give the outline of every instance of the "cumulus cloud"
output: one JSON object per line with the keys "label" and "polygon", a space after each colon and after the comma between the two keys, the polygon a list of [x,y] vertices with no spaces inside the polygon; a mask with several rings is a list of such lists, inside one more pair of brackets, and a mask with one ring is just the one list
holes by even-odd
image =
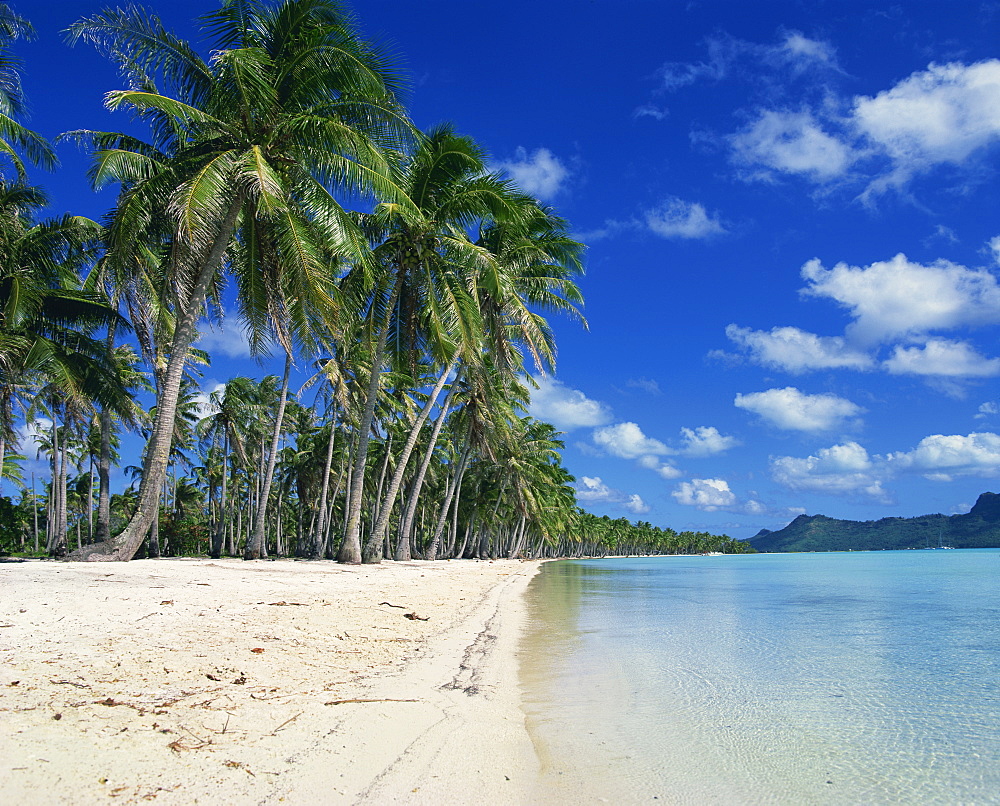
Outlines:
{"label": "cumulus cloud", "polygon": [[[890,453],[885,456],[871,455],[857,442],[847,442],[822,449],[806,457],[779,456],[771,458],[770,465],[773,480],[792,490],[839,495],[860,495],[888,502],[889,497],[883,485],[894,477],[908,473],[917,473],[932,481],[947,482],[958,476],[1000,477],[1000,435],[990,432],[976,432],[965,435],[933,435],[923,438],[913,450]],[[988,408],[994,404],[984,404]]]}
{"label": "cumulus cloud", "polygon": [[[809,111],[778,111],[768,110],[762,112],[752,123],[729,138],[734,160],[739,164],[760,167],[784,173],[801,175],[818,182],[828,181],[844,174],[855,158],[849,145],[827,132]],[[757,178],[769,178],[770,174],[766,171],[748,175]]]}
{"label": "cumulus cloud", "polygon": [[518,147],[512,160],[499,162],[496,167],[509,175],[524,192],[540,199],[550,200],[560,192],[569,176],[569,172],[565,165],[548,148],[539,148],[529,155],[526,149]]}
{"label": "cumulus cloud", "polygon": [[651,455],[639,457],[638,462],[640,466],[653,471],[665,479],[670,480],[680,477],[682,473],[679,469],[670,463],[661,461],[658,457]]}
{"label": "cumulus cloud", "polygon": [[974,270],[942,260],[930,265],[910,262],[902,253],[893,258],[861,267],[838,263],[831,269],[825,269],[818,259],[809,260],[802,268],[801,275],[809,285],[800,292],[804,295],[831,298],[846,308],[854,321],[847,329],[848,336],[864,343],[876,343],[897,337],[922,334],[929,331],[988,324],[1000,323],[1000,288],[995,277],[985,270]]}
{"label": "cumulus cloud", "polygon": [[663,442],[646,436],[638,425],[632,422],[625,422],[596,429],[593,434],[593,441],[611,455],[627,459],[636,459],[648,455],[653,456],[664,455],[671,452]]}
{"label": "cumulus cloud", "polygon": [[[817,108],[759,110],[747,126],[728,138],[735,163],[748,167],[747,178],[773,178],[775,174],[799,175],[820,184],[841,178],[862,164],[870,165],[869,182],[861,197],[866,201],[891,188],[900,188],[915,176],[941,165],[963,166],[1000,140],[1000,59],[969,63],[932,64],[875,95],[841,99],[828,94]],[[792,35],[786,41],[784,53],[810,56],[812,65],[828,64],[837,70],[832,51],[827,44]]]}
{"label": "cumulus cloud", "polygon": [[859,494],[884,501],[888,498],[883,487],[879,469],[866,450],[858,443],[851,441],[825,448],[805,458],[787,456],[773,457],[770,464],[772,476],[777,482],[792,490],[842,495],[847,494]]}
{"label": "cumulus cloud", "polygon": [[993,59],[968,65],[958,63],[932,64],[924,71],[914,73],[890,89],[871,97],[857,97],[854,102],[853,121],[858,131],[880,147],[893,163],[893,171],[883,184],[899,184],[914,174],[936,164],[962,164],[975,152],[1000,140],[1000,60]]}
{"label": "cumulus cloud", "polygon": [[533,417],[551,423],[560,430],[567,431],[583,427],[593,427],[605,424],[611,419],[610,410],[604,404],[589,398],[582,392],[572,388],[549,376],[532,376],[539,387],[531,391],[531,398],[529,412]]}
{"label": "cumulus cloud", "polygon": [[876,364],[870,355],[850,345],[841,337],[824,337],[792,327],[776,327],[769,331],[758,331],[731,324],[726,329],[726,336],[744,350],[752,361],[763,366],[779,369],[796,374],[822,369],[843,368],[859,370],[869,370]]}
{"label": "cumulus cloud", "polygon": [[213,324],[203,323],[200,330],[200,336],[194,346],[211,354],[220,354],[233,358],[250,358],[252,354],[245,329],[236,314],[227,312],[220,323]]}
{"label": "cumulus cloud", "polygon": [[924,345],[907,347],[900,345],[894,347],[892,355],[883,364],[886,370],[893,374],[905,374],[923,376],[950,377],[992,377],[1000,374],[1000,359],[995,358],[991,359],[979,354],[969,343],[939,339],[927,340]]}
{"label": "cumulus cloud", "polygon": [[576,486],[576,498],[582,503],[605,503],[621,505],[625,509],[635,514],[643,514],[649,511],[649,508],[638,494],[630,494],[611,488],[599,477],[593,477],[583,476]]}
{"label": "cumulus cloud", "polygon": [[956,476],[975,476],[994,477],[1000,475],[1000,435],[990,432],[979,432],[966,435],[933,435],[926,437],[911,451],[889,454],[888,463],[895,470],[907,470],[921,473],[931,480],[949,481]]}
{"label": "cumulus cloud", "polygon": [[765,421],[781,429],[811,432],[829,431],[841,427],[863,412],[862,408],[850,401],[831,394],[806,395],[793,386],[780,389],[772,389],[762,392],[746,394],[738,393],[734,401],[735,406],[758,415]]}
{"label": "cumulus cloud", "polygon": [[714,511],[731,507],[737,503],[736,495],[730,490],[727,480],[710,478],[708,479],[693,479],[689,482],[681,482],[671,494],[680,504],[687,506],[693,506],[704,511]]}
{"label": "cumulus cloud", "polygon": [[768,512],[768,507],[752,497],[742,502],[730,488],[726,479],[710,478],[704,479],[696,478],[686,482],[681,482],[670,494],[681,505],[694,507],[700,510],[709,512],[723,510],[740,514],[761,515]]}
{"label": "cumulus cloud", "polygon": [[736,438],[721,434],[717,428],[709,426],[701,426],[694,429],[686,428],[681,428],[681,434],[683,446],[680,452],[685,456],[694,457],[706,457],[720,454],[740,444]]}
{"label": "cumulus cloud", "polygon": [[710,216],[702,204],[695,202],[690,202],[674,197],[666,199],[660,206],[647,212],[645,216],[645,223],[651,231],[664,238],[681,239],[700,239],[725,233],[725,229],[718,219]]}

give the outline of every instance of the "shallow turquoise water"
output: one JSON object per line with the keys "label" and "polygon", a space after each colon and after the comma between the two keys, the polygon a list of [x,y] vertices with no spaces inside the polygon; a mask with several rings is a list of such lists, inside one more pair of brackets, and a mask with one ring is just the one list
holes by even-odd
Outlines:
{"label": "shallow turquoise water", "polygon": [[522,663],[522,681],[531,731],[546,769],[550,794],[587,801],[685,803],[1000,803],[1000,549],[661,558],[546,563],[529,590],[531,624]]}

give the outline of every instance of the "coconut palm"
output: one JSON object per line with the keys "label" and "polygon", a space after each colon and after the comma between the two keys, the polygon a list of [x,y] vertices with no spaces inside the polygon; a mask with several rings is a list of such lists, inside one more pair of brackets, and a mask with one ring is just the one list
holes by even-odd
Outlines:
{"label": "coconut palm", "polygon": [[14,40],[34,38],[33,28],[27,20],[18,16],[6,3],[0,3],[0,154],[12,164],[20,180],[25,180],[25,168],[19,152],[23,153],[31,163],[50,169],[57,163],[50,145],[41,136],[22,125],[16,118],[25,115],[25,101],[22,90],[19,71],[20,63],[10,52],[9,46]]}
{"label": "coconut palm", "polygon": [[[279,290],[276,300],[289,300],[287,289],[298,285],[319,286],[326,277],[328,252],[362,259],[367,245],[334,193],[375,192],[385,198],[399,197],[383,147],[401,145],[409,128],[396,99],[398,84],[381,57],[358,37],[353,21],[331,0],[286,0],[278,4],[230,0],[202,21],[217,46],[210,62],[164,29],[154,14],[133,10],[107,11],[76,23],[70,30],[70,41],[87,40],[108,52],[131,78],[132,88],[108,94],[109,108],[128,108],[151,126],[152,140],[147,144],[121,134],[77,133],[97,146],[92,178],[97,186],[116,181],[124,186],[109,236],[109,257],[127,265],[153,223],[166,221],[170,232],[163,293],[175,315],[162,382],[157,389],[158,416],[146,454],[139,509],[125,530],[104,548],[104,558],[127,559],[134,555],[153,519],[158,487],[166,470],[175,405],[185,363],[205,301],[216,288],[238,230],[244,233],[244,244],[257,230],[247,222],[266,224],[272,236],[268,263],[249,261],[233,263],[241,290],[251,285]],[[245,314],[257,320],[272,313],[254,308]]]}
{"label": "coconut palm", "polygon": [[[468,233],[484,218],[502,218],[517,212],[510,202],[511,186],[485,169],[485,154],[472,139],[456,135],[450,126],[440,126],[427,134],[403,165],[403,185],[413,206],[409,209],[393,203],[382,203],[361,222],[376,245],[373,255],[379,272],[372,276],[363,265],[345,278],[345,298],[359,300],[351,308],[367,312],[360,334],[369,346],[372,367],[355,451],[346,536],[338,559],[345,562],[362,561],[360,540],[361,498],[368,443],[387,348],[391,347],[396,359],[415,367],[417,357],[427,355],[441,367],[438,380],[404,448],[397,473],[386,495],[386,503],[393,500],[420,428],[430,413],[458,354],[473,352],[479,341],[478,312],[464,280],[477,264],[492,259],[488,252],[472,242]],[[369,543],[380,545],[387,520],[386,504]]]}
{"label": "coconut palm", "polygon": [[230,505],[228,495],[230,455],[233,451],[242,465],[247,465],[245,438],[247,426],[259,416],[259,405],[256,400],[256,386],[250,378],[239,376],[229,380],[223,389],[211,393],[209,402],[212,412],[200,421],[198,428],[200,435],[214,444],[222,443],[221,464],[221,496],[211,543],[211,557],[216,558],[221,556]]}
{"label": "coconut palm", "polygon": [[92,258],[91,248],[101,229],[96,223],[73,215],[37,224],[34,217],[47,200],[38,188],[0,181],[0,466],[8,441],[13,437],[14,405],[26,406],[40,385],[55,385],[63,395],[100,400],[110,406],[123,409],[129,404],[104,356],[103,346],[88,335],[93,329],[123,322],[96,294],[79,289],[78,270]]}

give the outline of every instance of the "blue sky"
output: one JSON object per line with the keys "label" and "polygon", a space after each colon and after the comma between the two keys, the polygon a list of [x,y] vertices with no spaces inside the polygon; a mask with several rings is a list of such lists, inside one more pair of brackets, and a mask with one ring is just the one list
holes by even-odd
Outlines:
{"label": "blue sky", "polygon": [[[855,519],[965,511],[1000,476],[1000,285],[1000,175],[1000,2],[731,2],[465,2],[355,2],[364,32],[389,46],[411,76],[411,110],[422,128],[447,120],[481,141],[500,167],[565,216],[589,247],[584,289],[589,332],[568,321],[556,322],[560,349],[557,375],[541,380],[532,411],[566,431],[565,463],[578,480],[581,503],[593,512],[745,537],[782,526],[801,511]],[[102,94],[121,85],[113,69],[88,47],[63,45],[57,32],[101,3],[13,3],[39,29],[39,41],[18,46],[33,114],[29,124],[49,137],[72,128],[123,128],[128,119],[102,111]],[[53,196],[53,210],[100,216],[113,199],[86,189],[84,156],[64,144],[58,173],[32,175]],[[205,388],[249,369],[235,322],[206,345],[216,354]],[[212,4],[187,0],[157,8],[168,26],[191,36],[191,20]]]}

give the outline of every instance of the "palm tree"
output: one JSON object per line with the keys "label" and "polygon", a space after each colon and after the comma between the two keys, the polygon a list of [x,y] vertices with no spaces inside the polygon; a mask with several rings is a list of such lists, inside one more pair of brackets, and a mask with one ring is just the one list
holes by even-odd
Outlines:
{"label": "palm tree", "polygon": [[47,201],[39,188],[0,181],[0,466],[9,440],[13,437],[14,405],[26,406],[41,385],[56,385],[64,395],[99,400],[114,408],[123,409],[129,404],[105,358],[103,346],[87,334],[97,328],[126,323],[95,294],[79,289],[78,270],[92,258],[91,246],[99,234],[99,225],[87,219],[67,215],[60,219],[36,223],[35,214]]}
{"label": "palm tree", "polygon": [[0,153],[13,165],[20,180],[25,180],[24,164],[18,152],[22,151],[31,163],[50,169],[57,163],[50,145],[39,135],[20,124],[16,118],[25,114],[25,102],[21,85],[18,60],[12,56],[9,50],[10,43],[18,39],[28,39],[33,37],[34,31],[29,22],[19,16],[5,3],[0,3]]}
{"label": "palm tree", "polygon": [[[403,469],[422,426],[453,367],[455,355],[479,343],[478,315],[464,280],[473,265],[490,259],[489,253],[473,244],[467,233],[481,219],[511,214],[509,184],[485,171],[485,153],[469,138],[456,135],[448,125],[429,131],[403,166],[403,184],[413,207],[383,202],[362,222],[376,246],[373,256],[380,272],[373,278],[363,265],[345,278],[345,297],[364,300],[351,308],[367,312],[361,331],[371,356],[371,371],[355,451],[346,536],[338,559],[344,562],[361,562],[360,526],[361,498],[369,437],[387,348],[391,343],[398,359],[414,367],[418,356],[428,353],[443,369],[404,449]],[[369,543],[380,543],[387,519],[382,517]],[[393,500],[401,478],[401,470],[385,499]]]}
{"label": "palm tree", "polygon": [[198,429],[203,438],[215,444],[222,443],[221,464],[221,483],[220,500],[212,536],[210,552],[213,558],[219,558],[223,550],[225,531],[228,521],[229,505],[228,490],[230,455],[234,450],[241,464],[246,465],[245,433],[247,426],[259,416],[259,406],[256,401],[256,388],[254,382],[247,377],[239,376],[229,380],[223,389],[213,392],[209,398],[213,412],[201,420]]}
{"label": "palm tree", "polygon": [[[109,235],[109,257],[126,266],[151,227],[169,230],[164,291],[175,318],[165,355],[169,356],[157,394],[157,417],[145,456],[139,508],[127,527],[94,558],[127,559],[134,555],[153,519],[159,486],[166,471],[174,412],[185,363],[205,301],[215,289],[238,230],[245,240],[266,225],[272,245],[266,264],[256,260],[236,263],[241,289],[254,285],[287,291],[275,298],[286,301],[295,282],[320,286],[329,267],[323,258],[331,252],[364,260],[366,243],[334,194],[367,192],[407,203],[392,181],[392,167],[383,149],[402,145],[409,128],[396,98],[398,84],[381,57],[358,37],[353,21],[332,0],[285,0],[277,5],[251,0],[229,0],[202,21],[217,47],[210,62],[167,31],[155,16],[133,10],[107,11],[76,23],[70,30],[71,43],[83,38],[108,52],[131,78],[133,88],[108,94],[109,108],[127,107],[150,124],[153,136],[149,145],[122,134],[76,133],[97,145],[92,178],[97,186],[116,180],[124,186]],[[271,313],[253,307],[247,315],[261,319]]]}

